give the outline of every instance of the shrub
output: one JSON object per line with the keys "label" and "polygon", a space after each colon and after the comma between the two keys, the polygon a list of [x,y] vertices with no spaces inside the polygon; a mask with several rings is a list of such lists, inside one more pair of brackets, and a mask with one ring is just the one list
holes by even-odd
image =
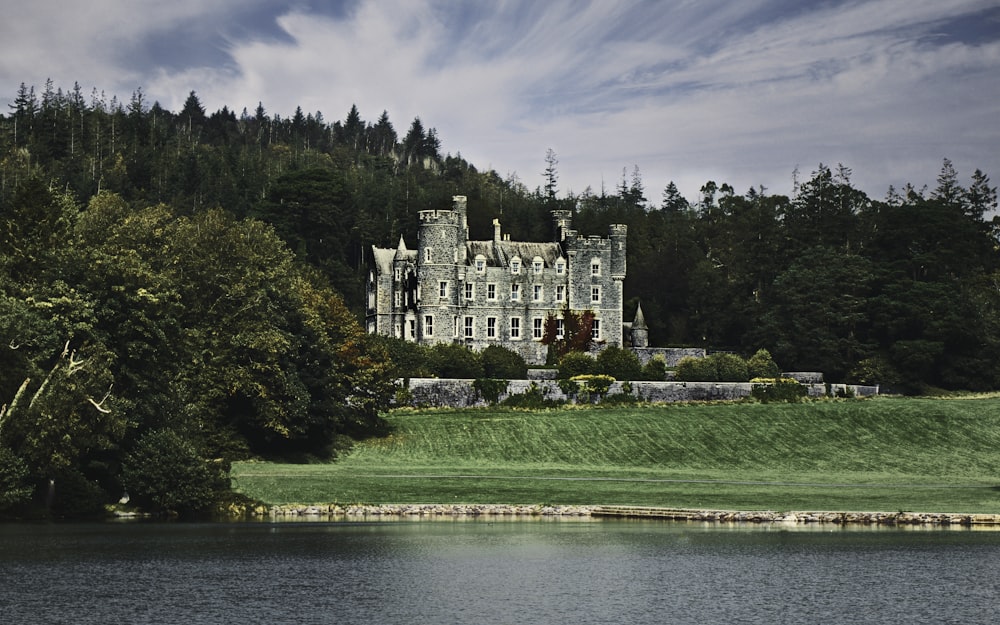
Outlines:
{"label": "shrub", "polygon": [[595,371],[598,373],[608,375],[618,380],[635,380],[640,379],[642,372],[642,366],[637,355],[633,351],[614,346],[608,346],[597,355]]}
{"label": "shrub", "polygon": [[149,432],[139,439],[133,451],[125,457],[122,469],[123,482],[134,500],[157,511],[182,513],[204,511],[212,505],[220,492],[226,490],[226,478],[221,468],[212,465],[201,457],[193,446],[172,430],[165,429]]}
{"label": "shrub", "polygon": [[523,379],[527,378],[527,365],[524,359],[516,352],[498,345],[489,345],[479,355],[479,359],[482,366],[484,376],[488,378]]}
{"label": "shrub", "polygon": [[107,493],[94,481],[75,469],[67,468],[54,475],[52,480],[41,486],[47,490],[46,502],[51,504],[51,512],[55,517],[68,518],[98,517],[104,513],[104,505],[107,500]]}
{"label": "shrub", "polygon": [[795,380],[788,378],[756,378],[752,380],[751,397],[764,403],[777,402],[797,403],[808,394],[806,387]]}
{"label": "shrub", "polygon": [[718,375],[714,362],[707,357],[703,358],[685,357],[680,360],[677,365],[675,375],[675,379],[679,381],[694,382],[698,381],[711,382],[718,381]]}
{"label": "shrub", "polygon": [[451,343],[439,343],[429,348],[429,363],[432,373],[440,378],[473,379],[484,377],[482,366],[477,354],[463,345]]}
{"label": "shrub", "polygon": [[27,502],[30,498],[32,490],[28,480],[29,471],[25,462],[8,448],[0,445],[0,510],[4,510],[19,504]]}
{"label": "shrub", "polygon": [[580,383],[574,379],[560,378],[557,383],[561,391],[569,398],[573,398],[580,390]]}
{"label": "shrub", "polygon": [[641,376],[642,380],[657,381],[664,381],[666,378],[667,367],[666,362],[661,356],[657,355],[652,358],[643,366]]}
{"label": "shrub", "polygon": [[773,359],[771,355],[767,350],[762,348],[756,351],[747,362],[748,374],[750,378],[777,378],[780,374],[780,369]]}
{"label": "shrub", "polygon": [[413,342],[393,337],[378,335],[366,335],[366,341],[382,347],[385,351],[392,365],[391,369],[395,378],[428,377],[432,374],[429,367],[430,355],[430,350],[426,347]]}
{"label": "shrub", "polygon": [[747,382],[750,378],[746,361],[741,357],[735,354],[725,353],[717,353],[707,357],[715,366],[717,374],[717,380],[721,382]]}
{"label": "shrub", "polygon": [[476,378],[473,383],[473,387],[478,397],[482,397],[488,404],[493,405],[497,404],[499,400],[499,396],[506,391],[509,385],[509,381],[505,379],[481,378]]}
{"label": "shrub", "polygon": [[506,398],[500,405],[510,407],[532,409],[556,408],[564,402],[551,398],[547,397],[547,392],[541,388],[533,381],[525,393],[512,395]]}
{"label": "shrub", "polygon": [[602,398],[601,403],[603,405],[631,405],[639,403],[639,398],[630,393],[615,393]]}
{"label": "shrub", "polygon": [[900,383],[901,379],[899,374],[891,364],[882,355],[860,360],[847,376],[848,382],[856,384],[896,386]]}
{"label": "shrub", "polygon": [[738,355],[726,353],[716,353],[703,358],[686,357],[679,362],[676,370],[675,379],[680,381],[695,382],[746,382],[749,378],[747,363]]}
{"label": "shrub", "polygon": [[603,398],[609,390],[611,385],[615,382],[614,378],[610,376],[601,374],[595,374],[591,375],[582,375],[574,376],[571,380],[581,384],[582,390],[592,398]]}
{"label": "shrub", "polygon": [[582,375],[586,375],[594,373],[596,364],[593,358],[589,354],[582,352],[569,352],[560,359],[558,378],[571,378]]}
{"label": "shrub", "polygon": [[616,405],[625,404],[638,404],[639,398],[633,394],[633,387],[629,381],[623,381],[621,385],[621,392],[603,397],[601,401],[602,404]]}

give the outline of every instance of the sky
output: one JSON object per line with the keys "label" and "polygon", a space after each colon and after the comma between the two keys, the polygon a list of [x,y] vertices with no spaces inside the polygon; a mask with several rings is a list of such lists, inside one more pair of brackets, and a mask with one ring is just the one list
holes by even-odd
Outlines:
{"label": "sky", "polygon": [[763,186],[768,194],[792,194],[796,170],[803,181],[821,164],[851,168],[853,185],[880,200],[891,185],[934,188],[945,157],[952,161],[964,186],[976,168],[1000,181],[1000,3],[996,0],[739,0],[328,0],[87,0],[32,0],[7,11],[0,25],[0,111],[6,113],[22,82],[40,92],[48,79],[67,92],[78,82],[88,96],[94,88],[127,103],[138,88],[147,101],[178,112],[192,90],[209,113],[226,106],[238,114],[262,104],[269,114],[290,117],[297,107],[331,121],[345,118],[353,103],[372,124],[384,109],[401,137],[415,117],[438,131],[443,153],[458,154],[481,170],[494,169],[504,178],[514,175],[530,189],[543,186],[546,150],[556,153],[559,193],[610,192],[638,169],[648,200],[658,205],[670,180],[692,201],[706,181],[730,184],[739,193]]}

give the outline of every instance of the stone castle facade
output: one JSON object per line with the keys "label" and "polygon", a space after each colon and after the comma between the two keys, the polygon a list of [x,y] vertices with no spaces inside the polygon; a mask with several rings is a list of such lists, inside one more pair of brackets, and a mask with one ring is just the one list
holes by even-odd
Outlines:
{"label": "stone castle facade", "polygon": [[502,235],[499,222],[494,220],[494,238],[487,241],[469,240],[465,196],[455,196],[452,209],[420,211],[417,249],[409,250],[401,236],[397,249],[371,248],[367,289],[367,331],[429,345],[442,342],[458,342],[478,351],[490,345],[499,345],[517,352],[530,364],[544,364],[547,348],[541,343],[546,316],[553,315],[559,324],[564,310],[594,312],[592,337],[598,348],[623,345],[623,284],[626,274],[626,225],[610,225],[609,237],[581,236],[571,227],[571,211],[553,211],[554,242],[519,242]]}

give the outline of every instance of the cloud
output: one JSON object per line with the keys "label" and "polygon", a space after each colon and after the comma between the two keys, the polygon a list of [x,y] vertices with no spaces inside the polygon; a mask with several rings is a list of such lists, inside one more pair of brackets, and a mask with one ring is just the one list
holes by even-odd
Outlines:
{"label": "cloud", "polygon": [[1000,23],[1000,11],[989,0],[840,0],[809,6],[794,0],[589,2],[508,0],[457,3],[440,0],[347,0],[313,6],[299,2],[181,0],[170,3],[103,0],[82,4],[37,0],[24,6],[24,15],[0,25],[0,86],[11,99],[19,81],[40,85],[49,77],[66,89],[76,80],[125,98],[137,87],[169,109],[178,110],[193,89],[208,109],[253,110],[260,101],[270,113],[288,116],[300,105],[306,113],[322,112],[327,120],[342,119],[353,103],[369,121],[386,109],[401,135],[415,116],[438,131],[445,150],[505,174],[516,171],[529,188],[541,184],[545,150],[552,147],[558,155],[562,191],[613,188],[625,170],[639,165],[651,201],[671,179],[691,198],[705,181],[730,182],[738,191],[762,184],[778,194],[791,192],[791,171],[842,162],[857,171],[855,182],[877,197],[891,184],[934,182],[943,157],[951,158],[964,176],[976,166],[1000,176],[997,115],[1000,110],[1000,29],[981,26]]}

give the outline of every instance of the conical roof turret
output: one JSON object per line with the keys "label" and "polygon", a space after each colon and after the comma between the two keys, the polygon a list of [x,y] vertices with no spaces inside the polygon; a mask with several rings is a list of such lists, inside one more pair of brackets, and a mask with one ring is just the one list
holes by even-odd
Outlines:
{"label": "conical roof turret", "polygon": [[396,252],[396,259],[402,259],[405,257],[405,253],[408,251],[401,233],[400,237]]}
{"label": "conical roof turret", "polygon": [[649,328],[648,327],[645,321],[643,313],[641,307],[641,303],[637,304],[637,308],[634,320],[632,324],[632,329],[641,329],[645,330]]}

